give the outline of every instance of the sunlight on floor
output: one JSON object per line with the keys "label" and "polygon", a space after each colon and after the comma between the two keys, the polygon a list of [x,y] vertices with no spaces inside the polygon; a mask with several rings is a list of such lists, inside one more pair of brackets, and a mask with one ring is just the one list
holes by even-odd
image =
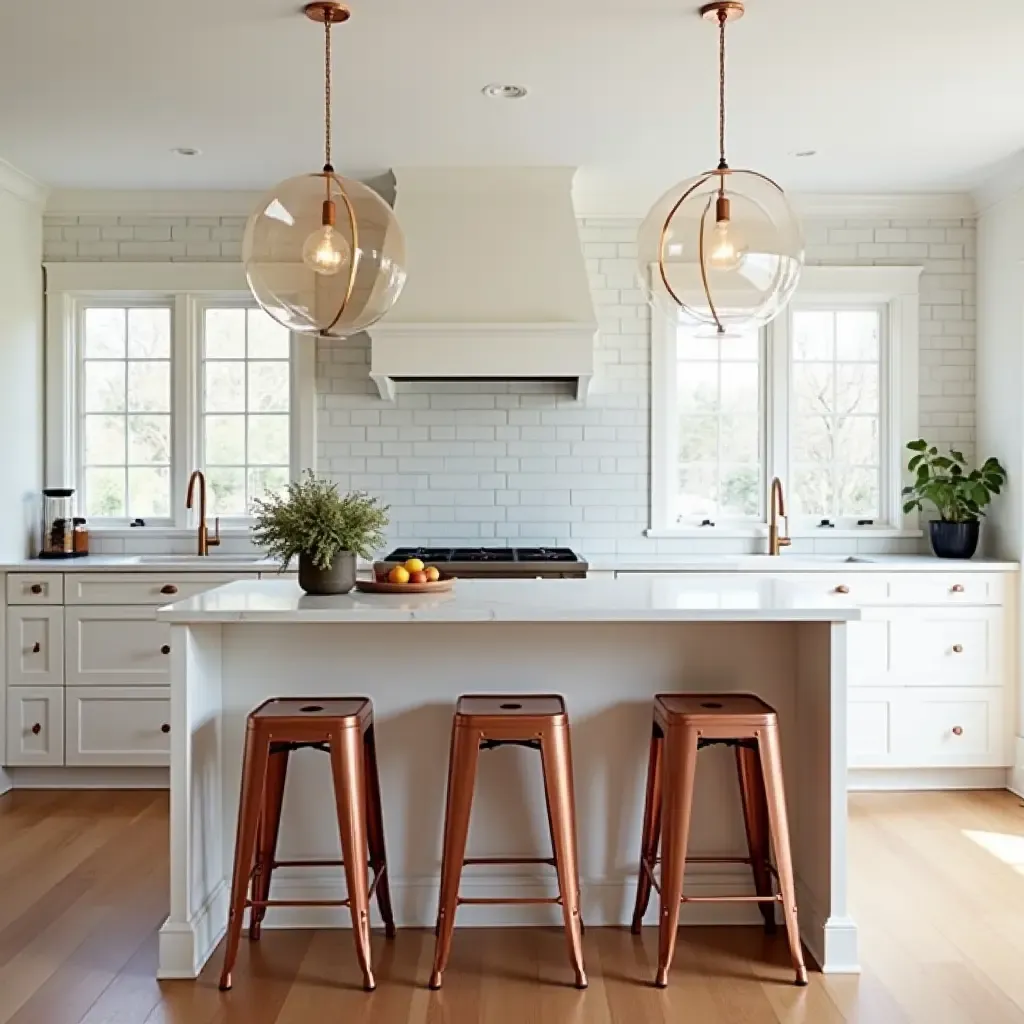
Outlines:
{"label": "sunlight on floor", "polygon": [[1024,836],[1003,833],[971,830],[962,830],[962,834],[1004,863],[1016,869],[1019,873],[1024,874]]}

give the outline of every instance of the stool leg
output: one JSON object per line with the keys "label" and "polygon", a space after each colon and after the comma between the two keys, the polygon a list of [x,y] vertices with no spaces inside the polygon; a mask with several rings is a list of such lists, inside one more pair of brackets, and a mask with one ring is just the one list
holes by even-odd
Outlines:
{"label": "stool leg", "polygon": [[554,850],[565,929],[570,958],[575,974],[577,988],[586,988],[588,983],[583,958],[579,876],[574,793],[569,729],[568,725],[556,725],[548,729],[541,740],[541,748],[544,782],[552,828]]}
{"label": "stool leg", "polygon": [[377,762],[374,728],[372,724],[364,735],[365,765],[365,774],[367,786],[367,828],[371,866],[378,880],[376,890],[379,909],[384,923],[386,938],[395,938],[395,926],[388,879],[381,795]]}
{"label": "stool leg", "polygon": [[772,725],[762,731],[759,740],[759,745],[765,789],[782,899],[782,905],[793,963],[796,973],[796,984],[806,986],[808,982],[799,930],[794,877],[778,728]]}
{"label": "stool leg", "polygon": [[361,730],[357,728],[343,728],[334,732],[330,740],[330,753],[341,843],[357,958],[363,973],[365,990],[371,991],[376,987],[371,964],[369,912],[368,844],[366,826],[367,818],[363,739]]}
{"label": "stool leg", "polygon": [[668,972],[674,955],[681,904],[690,824],[697,751],[697,734],[689,728],[670,730],[665,739],[662,814],[663,822],[658,964],[655,985],[662,988],[667,986]]}
{"label": "stool leg", "polygon": [[661,831],[662,777],[662,757],[663,739],[658,728],[653,727],[651,736],[641,843],[640,863],[636,901],[631,930],[636,935],[641,933],[642,921],[648,907],[652,888],[652,875],[654,871]]}
{"label": "stool leg", "polygon": [[466,848],[479,751],[480,735],[478,731],[455,726],[452,735],[441,872],[441,877],[434,963],[429,982],[430,989],[439,989],[449,957],[462,870]]}
{"label": "stool leg", "polygon": [[[278,840],[289,754],[289,749],[283,748],[269,754],[264,797],[259,826],[256,853],[256,871],[253,881],[253,901],[264,901],[268,899]],[[266,914],[266,907],[253,907],[250,912],[250,924],[249,935],[251,940],[258,941],[261,933],[261,924]]]}
{"label": "stool leg", "polygon": [[[767,866],[770,850],[768,811],[758,750],[737,746],[736,759],[745,829],[756,894],[764,898],[773,894],[771,874]],[[765,922],[765,930],[769,935],[776,932],[775,903],[762,902],[758,904]]]}
{"label": "stool leg", "polygon": [[224,962],[220,982],[220,989],[227,992],[232,986],[232,972],[240,942],[245,907],[253,864],[261,802],[264,794],[269,752],[267,742],[258,739],[250,724],[246,732],[231,891]]}

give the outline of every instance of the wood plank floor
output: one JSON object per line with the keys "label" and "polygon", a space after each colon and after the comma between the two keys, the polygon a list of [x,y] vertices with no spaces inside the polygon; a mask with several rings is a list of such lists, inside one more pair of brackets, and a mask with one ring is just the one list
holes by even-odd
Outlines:
{"label": "wood plank floor", "polygon": [[198,983],[156,983],[156,931],[166,914],[167,800],[165,793],[19,793],[0,798],[0,1024],[307,1024],[339,1020],[362,1024],[669,1024],[907,1024],[1024,1024],[1024,811],[1020,800],[1008,793],[861,794],[851,797],[853,910],[861,927],[865,973],[859,978],[813,976],[806,990],[791,986],[783,936],[768,940],[756,929],[682,928],[670,989],[660,992],[648,986],[657,945],[653,930],[636,940],[623,929],[590,929],[585,939],[591,987],[583,994],[568,986],[563,937],[555,930],[460,930],[442,993],[426,991],[434,937],[427,931],[402,931],[394,944],[374,937],[378,992],[362,994],[348,932],[266,932],[260,945],[243,944],[232,994],[217,992],[218,953]]}

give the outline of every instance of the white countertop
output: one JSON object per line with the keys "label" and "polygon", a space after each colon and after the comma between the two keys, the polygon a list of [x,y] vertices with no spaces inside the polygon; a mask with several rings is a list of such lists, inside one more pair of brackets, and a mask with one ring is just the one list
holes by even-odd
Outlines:
{"label": "white countertop", "polygon": [[[1018,562],[981,558],[962,560],[940,559],[928,554],[899,556],[877,555],[818,555],[787,552],[778,557],[756,554],[635,555],[583,556],[592,572],[745,572],[768,573],[804,572],[1009,572],[1019,570]],[[205,557],[190,555],[95,555],[66,560],[28,559],[0,563],[0,572],[137,572],[276,573],[279,567],[277,560],[250,555],[229,555],[216,553]]]}
{"label": "white countertop", "polygon": [[982,558],[966,560],[941,559],[929,554],[911,555],[819,555],[786,552],[779,556],[760,554],[744,554],[600,556],[587,559],[590,571],[649,572],[844,572],[985,572],[1006,572],[1019,570],[1019,562]]}
{"label": "white countertop", "polygon": [[294,580],[239,580],[159,610],[158,618],[175,623],[245,622],[268,623],[472,622],[631,621],[840,621],[860,619],[859,608],[829,598],[827,602],[799,587],[779,579],[720,578],[709,574],[686,577],[626,578],[603,580],[461,580],[449,593],[434,595],[372,595],[355,592],[344,596],[316,597],[305,595]]}

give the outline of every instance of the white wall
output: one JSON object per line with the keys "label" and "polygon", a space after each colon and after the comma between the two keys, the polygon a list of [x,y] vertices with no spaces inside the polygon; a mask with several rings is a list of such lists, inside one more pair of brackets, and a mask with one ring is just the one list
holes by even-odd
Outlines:
{"label": "white wall", "polygon": [[[383,404],[368,377],[369,347],[366,338],[318,345],[318,467],[344,486],[380,491],[393,508],[392,539],[396,542],[507,544],[568,544],[589,555],[737,549],[737,542],[725,540],[647,540],[650,333],[648,311],[634,278],[635,220],[581,220],[580,230],[600,325],[594,392],[584,407],[574,401],[563,384],[401,384],[395,405]],[[975,438],[975,221],[919,218],[811,219],[805,223],[810,264],[919,264],[925,267],[921,280],[920,403],[922,432],[934,442],[972,452]],[[46,217],[46,259],[237,260],[244,219],[234,216],[146,217],[137,214]],[[918,541],[858,541],[861,549],[918,549]],[[827,539],[805,543],[823,550],[850,550],[853,542]]]}
{"label": "white wall", "polygon": [[38,537],[43,450],[43,392],[42,209],[38,203],[6,189],[0,180],[0,477],[4,498],[0,505],[0,558],[13,558],[35,553]]}

